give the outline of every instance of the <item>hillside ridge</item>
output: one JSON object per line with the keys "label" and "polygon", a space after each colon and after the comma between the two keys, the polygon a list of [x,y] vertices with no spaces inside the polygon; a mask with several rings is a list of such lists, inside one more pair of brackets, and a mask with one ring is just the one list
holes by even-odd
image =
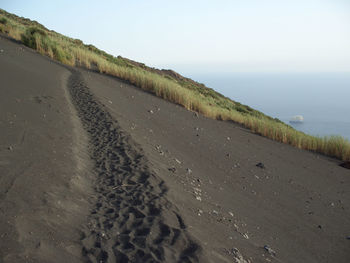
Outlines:
{"label": "hillside ridge", "polygon": [[350,161],[350,141],[340,136],[318,137],[306,134],[297,130],[275,118],[266,115],[250,107],[234,101],[206,86],[183,76],[172,70],[151,68],[142,63],[127,59],[120,56],[116,57],[105,52],[90,44],[84,44],[81,40],[70,38],[48,29],[37,22],[26,18],[22,18],[0,9],[0,32],[20,41],[25,45],[36,50],[40,53],[64,64],[72,66],[82,67],[119,78],[168,101],[178,104],[191,111],[197,112],[207,117],[218,120],[231,121],[242,125],[255,133],[276,141],[288,144],[298,148],[319,153],[345,161]]}

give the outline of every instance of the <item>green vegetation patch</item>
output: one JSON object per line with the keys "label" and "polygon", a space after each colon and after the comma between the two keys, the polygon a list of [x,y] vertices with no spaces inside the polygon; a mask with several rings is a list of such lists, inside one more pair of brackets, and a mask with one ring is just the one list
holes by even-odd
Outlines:
{"label": "green vegetation patch", "polygon": [[38,42],[38,37],[47,37],[47,35],[45,31],[36,27],[29,27],[25,32],[25,33],[21,35],[21,40],[23,43],[25,45],[31,48],[36,49],[37,49],[38,45],[37,40]]}
{"label": "green vegetation patch", "polygon": [[3,18],[0,18],[0,24],[6,25],[7,23],[7,19],[5,17],[1,17]]}

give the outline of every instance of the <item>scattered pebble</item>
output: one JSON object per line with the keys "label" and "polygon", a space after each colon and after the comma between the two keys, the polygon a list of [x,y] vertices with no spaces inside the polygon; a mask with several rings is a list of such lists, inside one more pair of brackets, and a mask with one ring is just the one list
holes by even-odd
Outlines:
{"label": "scattered pebble", "polygon": [[107,101],[111,104],[113,103],[111,100]]}
{"label": "scattered pebble", "polygon": [[264,167],[266,166],[262,163],[260,162],[256,164],[256,166],[262,169],[266,168]]}
{"label": "scattered pebble", "polygon": [[[196,200],[201,201],[202,199],[201,198],[202,192],[201,194],[201,189],[196,187],[193,188],[194,192],[194,193]],[[191,184],[193,185],[192,182]]]}
{"label": "scattered pebble", "polygon": [[199,117],[199,114],[196,112],[194,112],[194,116],[197,117]]}
{"label": "scattered pebble", "polygon": [[267,245],[266,245],[263,247],[265,251],[269,253],[270,255],[275,256],[276,256],[276,252],[270,247]]}
{"label": "scattered pebble", "polygon": [[189,168],[186,169],[187,173],[187,174],[191,174],[192,172],[193,171]]}
{"label": "scattered pebble", "polygon": [[154,110],[152,110],[147,111],[151,114],[155,113],[152,111]]}
{"label": "scattered pebble", "polygon": [[248,259],[249,260],[244,259],[243,255],[240,252],[237,248],[233,248],[230,250],[226,250],[229,255],[233,257],[235,263],[250,263],[252,262]]}
{"label": "scattered pebble", "polygon": [[220,214],[219,213],[218,211],[214,210],[211,212],[216,215]]}
{"label": "scattered pebble", "polygon": [[176,172],[176,168],[174,167],[170,167],[172,168],[168,168],[168,170],[174,173]]}
{"label": "scattered pebble", "polygon": [[243,233],[245,234],[242,234],[245,239],[249,239],[249,237],[247,233]]}
{"label": "scattered pebble", "polygon": [[233,217],[234,217],[234,214],[232,212],[228,212],[228,214]]}
{"label": "scattered pebble", "polygon": [[165,154],[161,149],[161,145],[156,145],[155,147],[157,150],[159,154],[163,156]]}
{"label": "scattered pebble", "polygon": [[14,147],[10,146],[9,145],[8,150],[12,151],[14,149],[12,148]]}
{"label": "scattered pebble", "polygon": [[235,166],[239,168],[240,167],[240,163],[236,163]]}
{"label": "scattered pebble", "polygon": [[228,137],[227,136],[227,140],[230,140],[232,138]]}
{"label": "scattered pebble", "polygon": [[201,194],[201,189],[199,188],[194,187],[193,189],[196,196],[200,196]]}
{"label": "scattered pebble", "polygon": [[181,160],[180,162],[179,160],[175,158],[174,160],[178,163],[181,164]]}

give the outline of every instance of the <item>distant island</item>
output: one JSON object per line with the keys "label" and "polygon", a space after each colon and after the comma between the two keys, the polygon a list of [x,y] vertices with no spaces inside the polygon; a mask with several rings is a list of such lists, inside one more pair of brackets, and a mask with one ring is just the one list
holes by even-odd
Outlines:
{"label": "distant island", "polygon": [[304,121],[304,117],[301,115],[296,115],[294,116],[293,116],[289,122],[291,123],[298,124],[303,123]]}

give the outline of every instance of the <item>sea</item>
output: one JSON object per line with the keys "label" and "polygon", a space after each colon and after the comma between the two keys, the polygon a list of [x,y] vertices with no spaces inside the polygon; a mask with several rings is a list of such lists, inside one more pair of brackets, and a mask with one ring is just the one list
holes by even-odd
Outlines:
{"label": "sea", "polygon": [[[341,135],[350,141],[350,73],[219,73],[212,74],[190,73],[186,75],[199,82],[203,83],[207,86],[234,100],[258,110],[272,117],[277,118],[286,123],[292,126],[296,129],[311,135],[320,136]],[[304,117],[303,123],[292,123],[290,122],[296,114]]]}

